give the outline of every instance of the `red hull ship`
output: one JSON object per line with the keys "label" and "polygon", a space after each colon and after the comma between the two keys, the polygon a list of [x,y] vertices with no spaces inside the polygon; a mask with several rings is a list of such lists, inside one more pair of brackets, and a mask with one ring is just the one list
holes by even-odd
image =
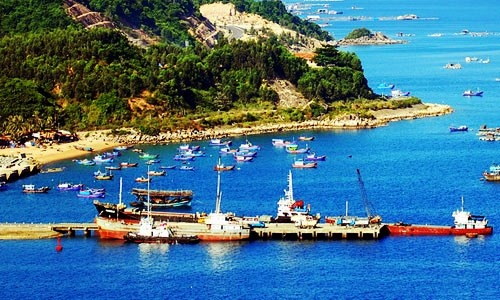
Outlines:
{"label": "red hull ship", "polygon": [[462,206],[461,210],[457,210],[452,213],[454,220],[454,226],[424,225],[416,225],[400,222],[392,224],[386,224],[386,228],[388,229],[390,235],[403,235],[412,236],[435,235],[462,235],[470,237],[474,237],[478,235],[491,235],[493,231],[492,227],[488,225],[488,221],[484,216],[474,215],[467,211],[464,211],[463,206],[463,198],[462,201]]}

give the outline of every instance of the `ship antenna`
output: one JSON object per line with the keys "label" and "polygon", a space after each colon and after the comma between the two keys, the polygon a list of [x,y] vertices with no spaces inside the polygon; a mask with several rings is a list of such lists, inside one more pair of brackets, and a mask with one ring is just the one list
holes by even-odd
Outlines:
{"label": "ship antenna", "polygon": [[147,204],[148,208],[147,209],[148,219],[152,218],[151,217],[151,211],[150,194],[150,171],[149,166],[148,164],[147,181]]}
{"label": "ship antenna", "polygon": [[118,221],[119,218],[119,209],[121,208],[122,204],[122,177],[120,177],[119,195],[119,204],[116,209],[116,217]]}
{"label": "ship antenna", "polygon": [[289,190],[288,192],[289,200],[294,200],[293,191],[293,182],[292,173],[290,169],[289,174]]}

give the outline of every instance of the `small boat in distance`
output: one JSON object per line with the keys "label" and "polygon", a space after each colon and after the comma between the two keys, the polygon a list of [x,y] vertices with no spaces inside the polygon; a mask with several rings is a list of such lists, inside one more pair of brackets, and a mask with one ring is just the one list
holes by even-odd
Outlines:
{"label": "small boat in distance", "polygon": [[83,189],[83,184],[75,184],[69,183],[65,182],[67,183],[61,183],[57,185],[57,190],[64,191],[78,191]]}
{"label": "small boat in distance", "polygon": [[298,159],[294,161],[292,165],[293,168],[316,168],[317,166],[317,162],[306,162],[302,159]]}
{"label": "small boat in distance", "polygon": [[396,86],[394,84],[390,84],[382,83],[378,85],[377,88],[380,89],[392,89]]}
{"label": "small boat in distance", "polygon": [[301,136],[297,139],[300,141],[312,141],[316,138],[313,136]]}
{"label": "small boat in distance", "polygon": [[133,167],[137,167],[138,165],[138,163],[122,162],[121,161],[120,166],[123,168]]}
{"label": "small boat in distance", "polygon": [[500,181],[500,165],[499,165],[495,163],[491,165],[488,171],[484,171],[483,174],[484,179],[488,181]]}
{"label": "small boat in distance", "polygon": [[472,97],[472,96],[476,96],[481,97],[483,95],[483,91],[478,90],[476,91],[470,90],[466,90],[463,92],[463,96]]}
{"label": "small boat in distance", "polygon": [[456,127],[450,126],[449,128],[450,132],[461,132],[468,131],[468,127],[464,125],[463,125]]}
{"label": "small boat in distance", "polygon": [[149,177],[140,176],[142,177],[137,177],[135,180],[135,182],[144,183],[149,182],[153,179]]}
{"label": "small boat in distance", "polygon": [[50,187],[46,186],[38,187],[38,188],[33,184],[24,184],[26,185],[22,185],[23,189],[23,193],[47,193],[50,189]]}
{"label": "small boat in distance", "polygon": [[325,161],[326,159],[326,155],[322,155],[320,156],[316,155],[316,153],[312,152],[314,153],[308,153],[304,159],[306,161]]}

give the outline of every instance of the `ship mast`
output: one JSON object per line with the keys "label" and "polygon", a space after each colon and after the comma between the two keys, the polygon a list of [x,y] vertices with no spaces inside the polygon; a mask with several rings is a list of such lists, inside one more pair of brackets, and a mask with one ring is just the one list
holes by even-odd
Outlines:
{"label": "ship mast", "polygon": [[147,174],[147,209],[147,214],[149,220],[151,217],[151,211],[150,194],[150,175],[149,164],[147,170]]}
{"label": "ship mast", "polygon": [[[216,198],[215,213],[218,214],[220,213],[221,199],[222,194],[220,189],[221,175],[221,171],[219,170],[217,170],[217,191]],[[220,164],[220,156],[219,158],[219,166]]]}
{"label": "ship mast", "polygon": [[118,221],[119,218],[119,209],[121,208],[122,204],[122,177],[120,177],[119,194],[119,203],[116,208],[116,217]]}

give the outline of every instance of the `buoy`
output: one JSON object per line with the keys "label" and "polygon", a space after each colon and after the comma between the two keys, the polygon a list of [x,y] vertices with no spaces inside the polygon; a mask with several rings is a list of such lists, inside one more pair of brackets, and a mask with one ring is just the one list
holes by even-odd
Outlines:
{"label": "buoy", "polygon": [[57,244],[55,248],[56,252],[61,252],[63,249],[63,247],[61,243],[61,239],[62,238],[58,237],[57,242]]}

